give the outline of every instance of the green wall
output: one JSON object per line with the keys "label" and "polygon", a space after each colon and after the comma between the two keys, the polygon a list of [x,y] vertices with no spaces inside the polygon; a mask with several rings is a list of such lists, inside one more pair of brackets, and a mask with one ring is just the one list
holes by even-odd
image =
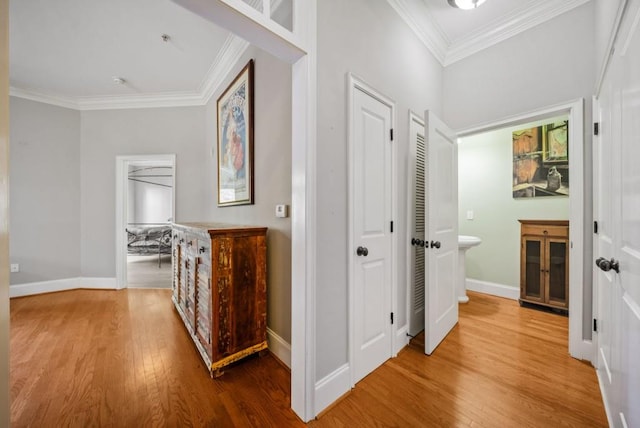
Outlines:
{"label": "green wall", "polygon": [[[512,131],[537,126],[568,118],[562,117],[533,122],[463,138],[459,142],[459,234],[477,236],[482,239],[482,244],[469,250],[466,256],[466,272],[467,278],[519,288],[519,267],[520,251],[519,247],[520,229],[519,219],[569,219],[569,197],[541,197],[525,199],[513,199],[512,194]],[[468,211],[473,211],[474,220],[467,220]]]}

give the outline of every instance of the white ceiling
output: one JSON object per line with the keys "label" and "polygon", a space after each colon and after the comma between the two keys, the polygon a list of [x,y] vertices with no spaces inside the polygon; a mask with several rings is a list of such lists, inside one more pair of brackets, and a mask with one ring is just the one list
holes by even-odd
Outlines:
{"label": "white ceiling", "polygon": [[[247,47],[247,43],[168,0],[12,0],[10,4],[10,82],[12,95],[79,109],[181,105],[201,105],[207,102],[218,83]],[[445,0],[387,0],[438,59],[445,66],[585,3],[590,0],[489,0],[478,9],[467,11],[451,8]],[[114,76],[125,79],[125,84],[119,85],[113,82]],[[162,40],[162,33],[170,36],[168,43]],[[242,0],[248,3],[258,3],[254,0]]]}

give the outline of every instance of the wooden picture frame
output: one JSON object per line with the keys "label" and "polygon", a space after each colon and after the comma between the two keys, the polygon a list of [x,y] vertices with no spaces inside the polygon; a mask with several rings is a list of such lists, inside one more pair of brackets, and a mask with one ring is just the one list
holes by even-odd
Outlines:
{"label": "wooden picture frame", "polygon": [[548,163],[560,163],[564,164],[568,163],[569,156],[568,139],[568,120],[561,123],[544,125],[543,138],[543,162]]}
{"label": "wooden picture frame", "polygon": [[218,193],[218,206],[226,206],[254,204],[254,61],[251,59],[217,100],[217,161]]}

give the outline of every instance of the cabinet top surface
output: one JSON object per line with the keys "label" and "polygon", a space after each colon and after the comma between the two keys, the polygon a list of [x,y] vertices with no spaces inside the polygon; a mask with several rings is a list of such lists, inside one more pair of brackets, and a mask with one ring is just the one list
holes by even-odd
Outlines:
{"label": "cabinet top surface", "polygon": [[568,226],[570,221],[566,220],[530,220],[520,219],[518,220],[521,224],[538,225],[547,225],[564,226]]}
{"label": "cabinet top surface", "polygon": [[257,226],[237,225],[224,223],[208,222],[184,222],[182,223],[173,223],[172,226],[179,228],[198,229],[206,231],[210,233],[220,232],[239,231],[266,231],[267,227]]}

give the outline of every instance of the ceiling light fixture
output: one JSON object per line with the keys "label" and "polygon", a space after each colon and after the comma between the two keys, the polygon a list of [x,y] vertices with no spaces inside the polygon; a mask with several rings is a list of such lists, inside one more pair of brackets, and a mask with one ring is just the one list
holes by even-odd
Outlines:
{"label": "ceiling light fixture", "polygon": [[467,10],[476,8],[485,2],[487,0],[447,0],[450,6],[461,9]]}
{"label": "ceiling light fixture", "polygon": [[112,79],[115,84],[122,85],[126,83],[126,80],[120,77],[118,77],[114,76]]}

